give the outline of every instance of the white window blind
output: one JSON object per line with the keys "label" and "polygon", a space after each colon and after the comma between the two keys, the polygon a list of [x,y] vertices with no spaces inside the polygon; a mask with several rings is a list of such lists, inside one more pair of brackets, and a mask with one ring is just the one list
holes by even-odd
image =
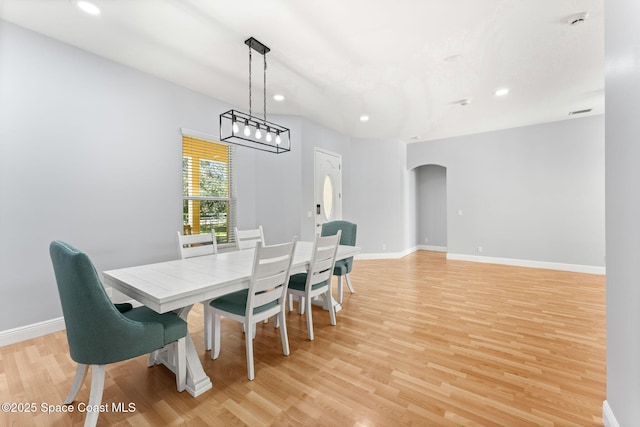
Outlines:
{"label": "white window blind", "polygon": [[182,129],[183,195],[183,234],[193,234],[215,232],[218,244],[234,243],[233,229],[236,224],[236,198],[234,172],[234,147],[215,141],[214,137],[199,132]]}

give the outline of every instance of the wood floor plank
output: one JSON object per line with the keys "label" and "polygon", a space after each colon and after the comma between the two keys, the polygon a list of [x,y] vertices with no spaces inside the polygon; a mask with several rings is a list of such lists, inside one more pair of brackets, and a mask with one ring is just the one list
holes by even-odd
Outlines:
{"label": "wood floor plank", "polygon": [[[420,251],[400,259],[356,261],[351,275],[356,294],[346,291],[337,326],[330,326],[328,313],[317,307],[312,308],[316,340],[308,341],[305,317],[295,312],[286,314],[291,354],[283,357],[279,334],[272,324],[258,325],[254,347],[256,381],[247,380],[243,330],[237,323],[223,320],[220,358],[212,361],[202,342],[202,307],[198,304],[189,316],[189,328],[205,369],[213,382],[213,389],[195,399],[186,393],[176,393],[174,375],[162,366],[147,368],[145,356],[107,366],[103,404],[135,403],[135,413],[102,412],[99,426],[187,425],[330,426],[601,426],[601,405],[606,396],[605,280],[604,276],[446,260],[444,253]],[[81,426],[85,415],[76,410],[89,399],[88,381],[83,385],[73,406],[77,412],[44,414],[39,405],[60,405],[72,382],[75,370],[63,331],[0,348],[0,402],[37,403],[37,413],[0,413],[0,425]]]}

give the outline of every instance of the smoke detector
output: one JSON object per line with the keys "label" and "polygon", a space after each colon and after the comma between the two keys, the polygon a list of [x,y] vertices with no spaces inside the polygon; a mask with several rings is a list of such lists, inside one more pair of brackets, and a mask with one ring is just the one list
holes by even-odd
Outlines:
{"label": "smoke detector", "polygon": [[582,12],[577,14],[576,14],[569,17],[567,23],[572,26],[578,25],[586,21],[586,20],[589,16],[589,12]]}

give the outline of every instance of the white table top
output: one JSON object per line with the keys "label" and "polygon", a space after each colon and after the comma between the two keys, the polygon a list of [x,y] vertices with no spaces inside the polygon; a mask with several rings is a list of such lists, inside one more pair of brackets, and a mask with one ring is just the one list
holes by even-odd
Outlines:
{"label": "white table top", "polygon": [[[156,311],[162,313],[182,308],[203,301],[243,289],[248,288],[254,254],[255,250],[243,250],[165,262],[106,271],[102,272],[105,284],[129,296]],[[313,242],[297,242],[292,269],[292,274],[306,271],[311,258]],[[343,259],[357,255],[360,251],[359,247],[339,245],[337,259]]]}

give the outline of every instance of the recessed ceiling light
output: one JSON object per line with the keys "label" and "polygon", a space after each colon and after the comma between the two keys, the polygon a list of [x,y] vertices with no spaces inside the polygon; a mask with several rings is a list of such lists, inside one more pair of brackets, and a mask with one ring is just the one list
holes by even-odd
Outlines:
{"label": "recessed ceiling light", "polygon": [[509,93],[509,89],[507,88],[502,88],[495,91],[495,96],[497,96],[499,97],[507,95]]}
{"label": "recessed ceiling light", "polygon": [[367,115],[361,115],[360,117],[360,121],[363,122],[365,122],[369,121],[369,116]]}
{"label": "recessed ceiling light", "polygon": [[285,98],[284,95],[280,94],[275,94],[273,97],[274,100],[280,102],[284,101]]}
{"label": "recessed ceiling light", "polygon": [[77,6],[83,11],[89,14],[94,15],[98,15],[101,13],[99,8],[94,4],[86,1],[77,1]]}

